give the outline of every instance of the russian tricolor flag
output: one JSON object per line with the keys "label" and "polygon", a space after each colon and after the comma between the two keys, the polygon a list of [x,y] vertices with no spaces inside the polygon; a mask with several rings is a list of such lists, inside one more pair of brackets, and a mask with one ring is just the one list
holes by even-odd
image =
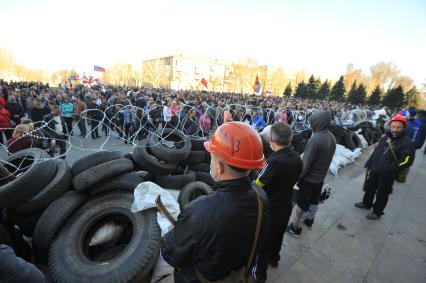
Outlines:
{"label": "russian tricolor flag", "polygon": [[94,71],[99,72],[105,72],[105,68],[98,66],[94,65]]}

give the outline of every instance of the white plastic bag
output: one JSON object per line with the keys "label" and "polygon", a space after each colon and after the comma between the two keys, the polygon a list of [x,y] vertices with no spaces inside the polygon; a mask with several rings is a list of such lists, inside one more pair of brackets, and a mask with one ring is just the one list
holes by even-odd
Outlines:
{"label": "white plastic bag", "polygon": [[[176,219],[180,212],[179,204],[172,195],[171,193],[162,188],[156,184],[152,182],[142,182],[135,188],[134,193],[134,201],[131,207],[131,211],[134,212],[142,211],[147,209],[157,207],[155,202],[159,194],[163,203],[174,219]],[[162,236],[172,229],[173,227],[171,223],[159,213],[157,213],[157,220],[160,227]]]}
{"label": "white plastic bag", "polygon": [[89,247],[95,246],[110,242],[117,240],[118,240],[122,233],[124,228],[122,225],[118,225],[111,221],[105,224],[99,229],[96,232],[89,242]]}
{"label": "white plastic bag", "polygon": [[[179,204],[170,192],[151,182],[142,182],[134,189],[134,201],[131,207],[131,211],[134,212],[142,211],[151,208],[156,207],[155,201],[160,194],[163,203],[174,219],[177,219],[180,212]],[[174,268],[168,264],[159,256],[152,272],[151,283],[158,282],[173,282],[173,274]],[[160,227],[162,236],[172,229],[173,225],[159,213],[157,213],[157,220]]]}

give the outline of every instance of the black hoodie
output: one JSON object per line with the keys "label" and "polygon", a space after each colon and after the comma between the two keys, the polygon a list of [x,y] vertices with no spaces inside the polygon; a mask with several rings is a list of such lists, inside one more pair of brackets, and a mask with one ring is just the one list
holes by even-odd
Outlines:
{"label": "black hoodie", "polygon": [[313,183],[315,184],[323,182],[328,170],[336,148],[336,141],[334,135],[329,131],[331,120],[331,114],[327,111],[319,111],[308,118],[313,134],[307,144],[302,158],[303,164],[303,170],[300,178],[309,183]]}

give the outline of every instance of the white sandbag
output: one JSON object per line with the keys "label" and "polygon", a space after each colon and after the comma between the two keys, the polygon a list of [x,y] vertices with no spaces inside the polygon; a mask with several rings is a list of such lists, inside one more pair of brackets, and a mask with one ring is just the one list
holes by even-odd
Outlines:
{"label": "white sandbag", "polygon": [[111,221],[105,224],[99,229],[96,232],[89,242],[89,247],[100,245],[105,243],[112,242],[119,239],[122,233],[124,228],[122,225],[118,225]]}
{"label": "white sandbag", "polygon": [[355,159],[359,157],[361,153],[361,149],[359,148],[358,148],[353,151],[350,150],[339,144],[336,145],[336,150],[329,168],[329,170],[332,174],[337,175],[340,168],[345,166],[350,163],[354,163]]}
{"label": "white sandbag", "polygon": [[339,164],[343,165],[343,166],[353,161],[352,157],[353,159],[352,151],[339,144],[337,144],[336,147],[335,155],[342,157],[340,160]]}
{"label": "white sandbag", "polygon": [[361,148],[364,149],[368,147],[368,143],[365,138],[362,134],[362,130],[360,129],[359,128],[356,132],[356,133],[358,136],[361,142]]}

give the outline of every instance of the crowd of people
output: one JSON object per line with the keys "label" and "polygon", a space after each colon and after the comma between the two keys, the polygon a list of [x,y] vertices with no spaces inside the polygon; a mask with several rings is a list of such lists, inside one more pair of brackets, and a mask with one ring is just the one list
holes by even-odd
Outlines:
{"label": "crowd of people", "polygon": [[[40,140],[35,144],[44,146],[46,150],[59,144],[61,155],[65,152],[64,147],[68,137],[76,133],[78,128],[80,137],[85,138],[89,132],[92,139],[96,139],[113,132],[126,143],[144,138],[160,127],[177,127],[187,135],[196,136],[209,136],[213,130],[224,122],[235,121],[244,121],[259,131],[278,120],[294,124],[293,113],[306,113],[312,110],[326,110],[332,112],[332,117],[346,118],[351,109],[369,109],[368,105],[352,105],[341,102],[268,96],[246,95],[227,93],[188,91],[176,91],[168,89],[158,89],[139,87],[107,86],[98,85],[94,86],[80,85],[69,88],[60,86],[53,88],[46,84],[30,82],[10,82],[0,81],[0,142],[8,146],[9,152],[14,152],[26,146],[28,142],[18,142],[16,138],[22,136],[22,128],[31,131],[42,128],[38,134],[49,141]],[[18,124],[30,124],[30,126],[20,127],[19,132],[13,133]]]}

